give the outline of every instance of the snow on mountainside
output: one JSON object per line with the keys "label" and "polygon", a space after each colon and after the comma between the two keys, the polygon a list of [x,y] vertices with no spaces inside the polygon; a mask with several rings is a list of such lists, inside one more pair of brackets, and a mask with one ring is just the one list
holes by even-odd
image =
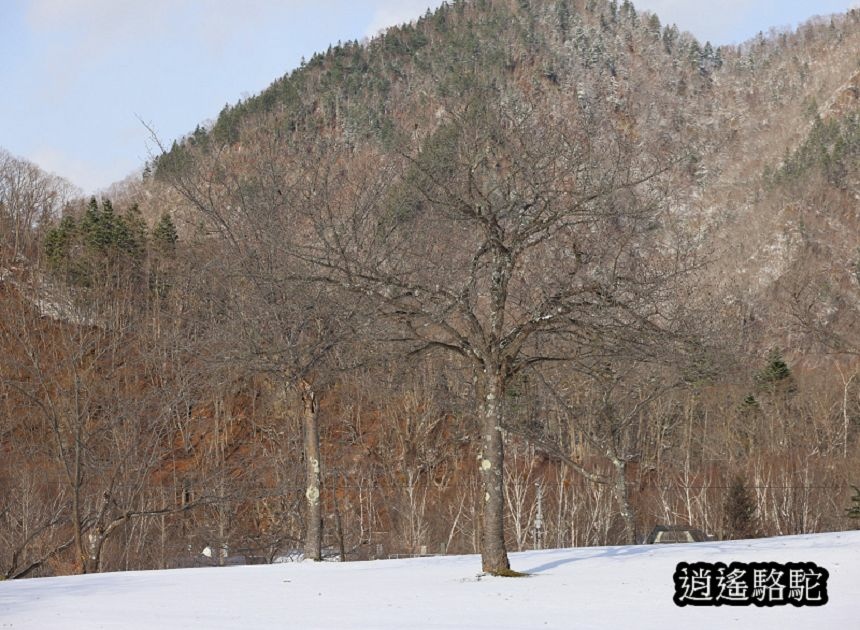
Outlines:
{"label": "snow on mountainside", "polygon": [[[30,580],[0,583],[0,628],[57,629],[121,628],[131,630],[314,628],[493,628],[634,628],[641,630],[652,628],[855,628],[860,618],[860,531],[755,540],[678,545],[589,548],[523,552],[511,555],[514,567],[533,574],[523,579],[477,576],[478,557],[467,556],[347,563],[303,564],[121,573]],[[673,603],[673,573],[678,562],[814,562],[829,571],[829,602],[820,608],[773,607],[677,608]]]}

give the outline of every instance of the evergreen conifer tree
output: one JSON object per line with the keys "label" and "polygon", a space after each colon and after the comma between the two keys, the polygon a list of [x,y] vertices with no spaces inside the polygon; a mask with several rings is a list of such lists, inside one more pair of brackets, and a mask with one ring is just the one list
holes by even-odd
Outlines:
{"label": "evergreen conifer tree", "polygon": [[654,38],[659,39],[661,35],[662,26],[659,18],[656,14],[652,14],[648,19],[648,23],[647,30]]}
{"label": "evergreen conifer tree", "polygon": [[178,242],[178,233],[170,215],[168,213],[164,213],[154,228],[152,234],[153,243],[158,252],[164,254],[172,254],[175,250],[176,243]]}
{"label": "evergreen conifer tree", "polygon": [[791,377],[791,372],[779,349],[773,348],[769,354],[766,366],[756,376],[756,380],[762,384],[774,384],[787,379]]}
{"label": "evergreen conifer tree", "polygon": [[144,254],[147,237],[147,226],[143,217],[137,204],[133,204],[125,214],[119,218],[117,229],[121,239],[118,239],[116,245],[121,251],[133,259],[138,261],[142,259]]}
{"label": "evergreen conifer tree", "polygon": [[759,535],[756,511],[757,510],[755,500],[742,475],[736,473],[729,486],[724,505],[725,528],[727,537],[734,539],[753,538]]}
{"label": "evergreen conifer tree", "polygon": [[76,230],[76,225],[72,216],[65,216],[57,227],[49,231],[46,238],[45,245],[46,253],[49,263],[54,267],[61,265],[67,258],[69,254],[70,242]]}
{"label": "evergreen conifer tree", "polygon": [[45,243],[45,253],[53,272],[64,274],[67,282],[81,286],[90,286],[99,274],[109,269],[112,274],[121,270],[134,270],[141,262],[144,256],[146,239],[146,225],[137,207],[133,206],[127,213],[118,216],[109,200],[104,200],[101,204],[93,197],[89,202],[82,218],[77,222],[70,216],[64,217],[58,226],[48,232]]}

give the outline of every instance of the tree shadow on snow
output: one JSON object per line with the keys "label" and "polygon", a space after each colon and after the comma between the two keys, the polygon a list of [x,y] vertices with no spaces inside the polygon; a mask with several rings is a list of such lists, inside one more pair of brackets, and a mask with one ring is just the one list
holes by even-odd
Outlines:
{"label": "tree shadow on snow", "polygon": [[600,552],[585,556],[574,556],[545,563],[525,570],[526,573],[532,574],[536,574],[554,569],[567,564],[599,558],[618,558],[631,557],[650,553],[654,551],[653,547],[649,545],[642,545],[638,546],[624,546],[603,548]]}

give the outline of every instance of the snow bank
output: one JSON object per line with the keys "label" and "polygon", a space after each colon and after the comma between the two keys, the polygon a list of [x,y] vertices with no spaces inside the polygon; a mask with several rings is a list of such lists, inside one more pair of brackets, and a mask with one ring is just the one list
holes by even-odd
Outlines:
{"label": "snow bank", "polygon": [[[499,629],[504,628],[622,629],[677,628],[860,628],[860,531],[733,542],[550,550],[511,554],[514,568],[534,575],[519,579],[478,576],[479,560],[475,555],[355,563],[287,564],[264,566],[153,571],[0,582],[0,628],[165,630],[194,629],[372,628],[376,629],[437,628]],[[673,573],[679,561],[731,562],[736,561],[813,562],[829,570],[829,604],[820,608],[774,607],[677,608],[673,603]]]}

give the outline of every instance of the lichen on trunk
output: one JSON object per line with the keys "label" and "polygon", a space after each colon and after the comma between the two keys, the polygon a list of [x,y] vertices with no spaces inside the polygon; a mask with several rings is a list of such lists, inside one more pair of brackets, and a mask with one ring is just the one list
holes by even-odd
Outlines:
{"label": "lichen on trunk", "polygon": [[503,477],[504,447],[502,431],[503,411],[502,412],[503,376],[501,368],[483,370],[484,381],[480,428],[481,432],[481,448],[479,468],[484,492],[483,521],[481,554],[482,558],[482,571],[499,575],[511,570],[505,543],[504,528],[504,498]]}
{"label": "lichen on trunk", "polygon": [[299,384],[303,409],[302,422],[304,448],[306,493],[305,536],[304,553],[305,559],[320,561],[322,557],[322,544],[321,473],[318,416],[318,402],[312,386],[309,382],[303,379]]}

